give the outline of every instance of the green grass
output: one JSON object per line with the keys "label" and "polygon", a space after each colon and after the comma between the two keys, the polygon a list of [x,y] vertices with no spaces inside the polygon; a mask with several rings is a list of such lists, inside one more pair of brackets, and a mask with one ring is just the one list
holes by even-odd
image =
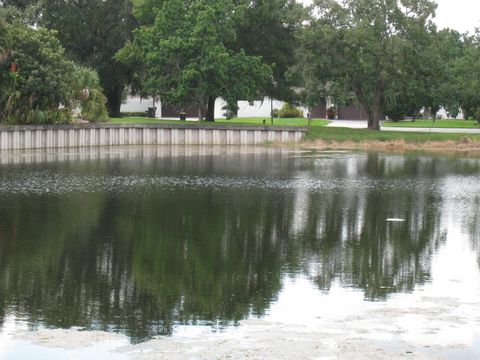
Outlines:
{"label": "green grass", "polygon": [[480,134],[465,134],[443,133],[430,133],[410,132],[376,131],[365,129],[358,129],[327,127],[312,127],[307,134],[307,140],[323,140],[327,142],[344,142],[351,141],[355,142],[372,141],[391,141],[403,139],[406,143],[424,143],[430,141],[457,141],[468,135],[469,139],[480,141]]}
{"label": "green grass", "polygon": [[[156,119],[144,117],[126,117],[122,118],[110,118],[110,123],[118,123],[155,124],[207,124],[212,125],[219,124],[224,125],[228,124],[243,125],[264,125],[263,122],[265,119],[265,125],[272,125],[270,119],[271,118],[237,118],[229,120],[225,119],[216,119],[214,123],[208,122],[189,121],[183,122],[176,120],[172,120]],[[308,120],[303,118],[282,119],[276,118],[273,124],[275,126],[308,126]],[[312,119],[311,125],[316,127],[320,126],[324,126],[330,123],[328,120]]]}
{"label": "green grass", "polygon": [[386,122],[381,125],[387,127],[407,127],[430,128],[480,128],[479,124],[475,121],[471,120],[456,120],[454,119],[436,120],[434,124],[433,121],[429,119],[418,119],[413,122],[410,120],[406,120],[398,122]]}
{"label": "green grass", "polygon": [[133,123],[138,124],[177,124],[180,122],[176,120],[162,120],[153,118],[141,117],[123,117],[121,118],[110,118],[108,122],[110,123],[117,124],[129,124]]}
{"label": "green grass", "polygon": [[[265,120],[265,125],[271,125],[271,118],[236,118],[231,120],[223,119],[216,119],[216,123],[227,124],[225,123],[238,124],[242,124],[263,125],[263,120]],[[274,121],[273,125],[278,126],[308,126],[308,119],[302,118],[274,118],[273,121]],[[330,123],[330,121],[321,119],[312,119],[311,124],[313,126],[324,126]]]}

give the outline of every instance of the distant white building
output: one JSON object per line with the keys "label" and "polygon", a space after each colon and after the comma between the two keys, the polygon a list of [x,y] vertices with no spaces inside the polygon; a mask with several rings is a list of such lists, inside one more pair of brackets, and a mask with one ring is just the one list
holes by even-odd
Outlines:
{"label": "distant white building", "polygon": [[[450,119],[452,118],[450,114],[448,114],[446,110],[442,108],[437,112],[437,119]],[[459,113],[456,118],[457,119],[464,119],[464,116],[462,110],[460,109]]]}
{"label": "distant white building", "polygon": [[149,107],[157,107],[156,112],[156,117],[161,118],[161,105],[159,101],[155,101],[151,98],[142,98],[138,96],[129,96],[125,102],[121,104],[120,112],[126,112],[130,113],[141,112],[147,113]]}
{"label": "distant white building", "polygon": [[[155,101],[151,98],[143,98],[131,96],[127,98],[126,102],[121,104],[121,112],[143,112],[147,113],[149,107],[156,107],[156,112],[155,117],[160,118],[173,118],[177,119],[179,111],[177,111],[171,107],[162,112],[162,105],[160,101]],[[263,117],[270,118],[271,110],[273,104],[273,109],[280,109],[285,103],[274,99],[272,104],[270,98],[266,97],[261,101],[255,101],[251,103],[247,101],[239,101],[238,103],[239,109],[237,115],[238,118]],[[225,117],[225,112],[224,108],[226,103],[223,99],[217,98],[215,105],[215,117],[220,118]],[[195,109],[194,108],[189,113],[189,118],[196,118]],[[300,107],[306,117],[308,111],[305,107]]]}

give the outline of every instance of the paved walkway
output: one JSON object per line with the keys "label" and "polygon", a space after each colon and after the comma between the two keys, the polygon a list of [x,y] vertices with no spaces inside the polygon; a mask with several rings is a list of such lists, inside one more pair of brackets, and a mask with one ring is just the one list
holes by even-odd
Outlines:
{"label": "paved walkway", "polygon": [[326,126],[332,127],[336,127],[355,128],[359,129],[363,128],[367,128],[367,121],[355,120],[329,120],[332,122]]}
{"label": "paved walkway", "polygon": [[[410,132],[415,132],[448,133],[459,133],[480,134],[480,129],[464,128],[426,128],[404,127],[381,127],[381,130],[387,131]],[[358,129],[367,128],[367,121],[355,120],[334,120],[326,126],[335,127],[340,127],[353,128]]]}

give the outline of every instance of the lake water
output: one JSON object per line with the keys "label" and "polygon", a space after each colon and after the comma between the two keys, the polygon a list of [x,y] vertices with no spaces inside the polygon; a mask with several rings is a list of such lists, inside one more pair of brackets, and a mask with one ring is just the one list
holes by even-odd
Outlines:
{"label": "lake water", "polygon": [[[338,330],[362,338],[389,343],[391,348],[404,343],[427,356],[442,354],[455,360],[479,357],[480,313],[480,158],[463,155],[442,155],[342,152],[312,152],[289,149],[197,147],[126,148],[0,154],[0,358],[26,358],[38,349],[30,337],[37,332],[71,328],[122,334],[133,346],[143,346],[160,335],[171,335],[170,339],[194,338],[210,334],[233,334],[259,325],[263,332],[302,326],[313,331],[330,328],[333,338],[339,339]],[[46,358],[65,356],[58,348],[51,353],[46,346]],[[408,348],[397,350],[410,355]]]}

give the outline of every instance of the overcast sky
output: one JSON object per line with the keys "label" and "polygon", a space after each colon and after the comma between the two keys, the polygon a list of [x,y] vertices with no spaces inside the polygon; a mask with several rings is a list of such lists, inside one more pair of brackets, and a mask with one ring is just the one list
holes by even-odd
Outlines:
{"label": "overcast sky", "polygon": [[463,32],[469,31],[473,32],[476,27],[480,27],[480,0],[437,0],[438,6],[435,21],[440,28],[448,27]]}
{"label": "overcast sky", "polygon": [[[473,33],[476,27],[480,27],[480,0],[436,0],[438,5],[435,22],[439,28],[444,28],[448,27],[462,32],[466,32],[468,31]],[[311,0],[297,0],[306,4],[311,2]]]}

